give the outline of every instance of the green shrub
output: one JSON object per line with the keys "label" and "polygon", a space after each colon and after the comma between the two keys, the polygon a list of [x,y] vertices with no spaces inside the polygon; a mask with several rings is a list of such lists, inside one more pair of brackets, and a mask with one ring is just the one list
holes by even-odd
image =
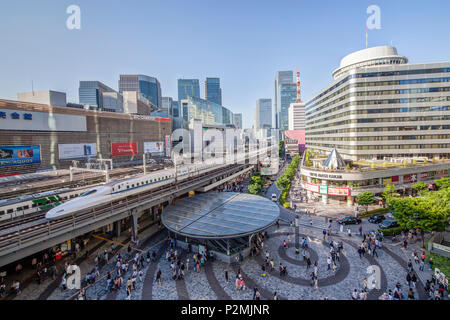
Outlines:
{"label": "green shrub", "polygon": [[434,253],[428,253],[426,258],[427,262],[431,255],[431,257],[433,260],[433,265],[436,269],[437,268],[443,273],[448,276],[450,273],[450,258]]}
{"label": "green shrub", "polygon": [[290,203],[289,202],[285,202],[283,205],[283,207],[288,209],[289,207],[290,209]]}
{"label": "green shrub", "polygon": [[394,227],[396,228],[382,229],[377,230],[381,232],[385,235],[383,236],[392,236],[393,234],[397,235],[401,234],[402,230],[405,231],[409,231],[407,230],[406,230],[402,227]]}
{"label": "green shrub", "polygon": [[380,214],[385,214],[389,212],[390,210],[387,208],[379,208],[366,212],[368,213],[363,213],[359,215],[360,218],[369,217]]}

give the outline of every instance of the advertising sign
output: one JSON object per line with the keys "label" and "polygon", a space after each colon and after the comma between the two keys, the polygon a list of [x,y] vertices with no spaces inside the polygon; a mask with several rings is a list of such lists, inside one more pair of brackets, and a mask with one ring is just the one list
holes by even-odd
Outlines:
{"label": "advertising sign", "polygon": [[32,146],[0,146],[0,167],[23,165],[39,164],[41,163],[40,150],[40,145],[34,145]]}
{"label": "advertising sign", "polygon": [[303,184],[305,185],[305,189],[312,192],[319,193],[319,186],[317,185],[312,184],[308,183]]}
{"label": "advertising sign", "polygon": [[403,179],[403,183],[413,183],[417,182],[417,175],[415,174],[407,174],[409,175],[404,175]]}
{"label": "advertising sign", "polygon": [[395,184],[399,184],[399,176],[394,176],[390,179],[392,180],[392,184],[397,185]]}
{"label": "advertising sign", "polygon": [[335,187],[328,187],[328,193],[329,195],[338,196],[349,196],[350,194],[350,190],[349,188]]}
{"label": "advertising sign", "polygon": [[95,142],[90,144],[60,144],[58,145],[59,151],[59,160],[76,159],[87,158],[91,156],[94,157],[96,156],[96,146]]}
{"label": "advertising sign", "polygon": [[390,178],[387,178],[383,179],[383,186],[388,186],[386,185],[392,184],[392,179]]}
{"label": "advertising sign", "polygon": [[138,153],[137,150],[137,143],[135,142],[131,142],[129,143],[111,143],[112,156],[120,156],[135,155]]}
{"label": "advertising sign", "polygon": [[166,135],[165,138],[165,147],[166,157],[171,157],[171,137],[170,135]]}
{"label": "advertising sign", "polygon": [[426,171],[425,173],[421,173],[421,180],[423,181],[428,179],[428,174]]}
{"label": "advertising sign", "polygon": [[328,194],[328,186],[324,185],[319,185],[319,193],[324,195]]}
{"label": "advertising sign", "polygon": [[144,153],[163,153],[164,151],[164,145],[162,141],[156,141],[154,142],[144,142]]}

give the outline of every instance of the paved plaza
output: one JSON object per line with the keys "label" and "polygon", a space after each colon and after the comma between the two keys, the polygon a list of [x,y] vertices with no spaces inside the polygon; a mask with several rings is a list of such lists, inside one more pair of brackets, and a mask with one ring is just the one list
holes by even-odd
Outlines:
{"label": "paved plaza", "polygon": [[[275,291],[279,299],[298,300],[348,300],[355,289],[359,292],[363,289],[364,278],[371,276],[367,273],[369,266],[377,266],[380,271],[380,288],[368,291],[367,300],[377,300],[384,293],[394,289],[399,282],[405,295],[409,288],[406,278],[408,261],[412,256],[413,251],[422,252],[421,241],[409,244],[408,249],[404,249],[399,242],[385,238],[382,248],[378,250],[378,257],[366,254],[360,257],[357,250],[362,240],[358,233],[357,226],[348,226],[342,233],[335,220],[331,225],[332,234],[323,239],[323,232],[330,224],[324,217],[336,219],[348,207],[339,205],[331,205],[325,206],[319,203],[323,216],[299,214],[291,210],[280,207],[281,226],[274,225],[267,230],[267,237],[259,254],[253,257],[247,257],[239,264],[228,264],[218,261],[207,261],[198,272],[194,269],[194,256],[177,247],[178,257],[185,265],[185,278],[178,280],[172,280],[171,262],[166,258],[169,245],[166,231],[161,229],[155,233],[155,229],[146,230],[139,237],[144,240],[137,251],[127,252],[126,246],[116,252],[100,270],[100,280],[86,288],[86,299],[99,300],[215,300],[246,300],[253,299],[254,287],[258,288],[262,299],[272,299]],[[136,252],[144,255],[148,252],[155,252],[155,261],[147,262],[140,268],[142,276],[136,278],[135,287],[127,298],[126,282],[132,275],[132,267],[123,275],[124,283],[120,289],[108,292],[106,278],[109,271],[114,279],[116,271],[116,257],[118,253],[126,260],[132,260]],[[50,299],[63,300],[77,297],[77,290],[63,290],[50,279],[39,285],[32,283],[15,299]],[[292,223],[297,215],[299,216],[299,239],[306,238],[309,246],[303,254],[312,261],[312,266],[308,269],[302,255],[295,252],[295,230]],[[428,299],[424,290],[424,284],[431,274],[427,267],[422,272],[415,263],[413,268],[419,278],[414,291],[415,299]],[[328,269],[327,259],[330,254],[330,241],[343,243],[339,261],[336,261],[337,270]],[[80,265],[83,278],[95,265],[92,257]],[[261,271],[267,252],[274,261],[274,270]],[[315,261],[317,264],[318,281],[316,289],[311,285],[311,275]],[[245,284],[245,290],[236,290],[235,280],[239,270]],[[364,219],[362,225],[365,234],[377,228]],[[278,268],[280,264],[286,266],[287,274],[281,276]],[[157,269],[161,270],[161,284],[156,282]],[[266,193],[267,198],[276,190],[274,184]],[[352,236],[347,236],[347,228],[351,228]],[[287,248],[283,247],[283,241],[287,241]],[[224,275],[228,272],[228,282]],[[108,247],[107,243],[100,251]]]}

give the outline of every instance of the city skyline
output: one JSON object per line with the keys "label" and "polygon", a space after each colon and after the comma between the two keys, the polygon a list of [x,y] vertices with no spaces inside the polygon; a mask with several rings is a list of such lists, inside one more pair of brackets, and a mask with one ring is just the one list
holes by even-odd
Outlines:
{"label": "city skyline", "polygon": [[[67,92],[67,102],[78,102],[78,84],[80,80],[97,80],[116,90],[119,74],[144,74],[153,76],[160,80],[162,95],[177,99],[177,78],[203,79],[213,74],[221,79],[221,86],[226,95],[226,107],[236,113],[243,113],[243,127],[252,127],[254,101],[260,97],[273,98],[273,77],[277,71],[299,69],[303,74],[302,91],[305,102],[333,80],[330,71],[337,68],[342,57],[365,47],[366,9],[372,2],[366,1],[334,4],[332,1],[316,4],[288,0],[283,7],[275,3],[250,1],[241,5],[236,13],[233,5],[214,3],[204,8],[200,4],[193,10],[188,4],[180,3],[176,6],[170,3],[110,4],[106,7],[100,2],[77,1],[82,13],[81,30],[69,30],[65,27],[67,0],[56,3],[49,1],[32,2],[19,1],[0,5],[4,47],[12,49],[0,51],[0,60],[10,62],[3,66],[0,84],[0,98],[14,100],[17,93],[31,91],[33,81],[34,91],[51,90]],[[407,52],[411,64],[449,60],[446,55],[450,46],[437,38],[445,38],[450,25],[444,14],[449,5],[446,1],[434,1],[424,6],[418,1],[390,3],[386,1],[377,1],[382,13],[381,30],[369,30],[369,47],[393,44],[401,54]],[[142,32],[127,38],[121,37],[138,26],[143,29],[160,25],[169,14],[179,18],[186,14],[191,16],[182,34],[177,34],[180,25],[175,18],[152,36],[154,40],[144,43],[138,39]],[[197,32],[201,30],[208,34],[219,32],[219,36],[206,42],[201,40],[189,41],[182,35],[186,32]],[[151,7],[154,16],[151,21],[142,22],[140,13]],[[184,46],[190,50],[184,58],[174,43]],[[276,19],[276,23],[267,23],[267,18],[274,14],[281,15],[284,19]],[[229,24],[228,14],[231,9],[233,26],[226,31],[225,24]],[[206,31],[203,25],[214,19],[217,23]],[[215,7],[220,14],[211,13],[210,6]],[[14,19],[20,11],[20,26]],[[200,96],[204,98],[204,88],[200,84]],[[130,60],[123,59],[125,53],[131,54]],[[49,35],[44,39],[37,37],[40,33]],[[250,48],[260,49],[256,55]],[[244,22],[254,20],[252,26]],[[269,40],[267,45],[263,44],[262,39]],[[226,47],[233,42],[232,50]],[[413,23],[420,18],[423,23]],[[196,18],[206,17],[205,22]],[[115,45],[119,36],[120,46]],[[27,10],[18,10],[26,5]],[[419,46],[416,39],[422,39]],[[293,10],[285,10],[287,5]]]}

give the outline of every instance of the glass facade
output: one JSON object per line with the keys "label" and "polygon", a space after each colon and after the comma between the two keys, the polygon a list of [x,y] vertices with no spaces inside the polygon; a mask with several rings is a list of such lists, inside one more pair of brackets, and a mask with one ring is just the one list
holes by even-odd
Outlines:
{"label": "glass facade", "polygon": [[101,110],[105,108],[103,100],[103,94],[106,92],[110,92],[112,93],[116,91],[98,81],[80,81],[79,86],[79,103],[83,105],[89,105],[94,107],[97,109]]}
{"label": "glass facade", "polygon": [[272,128],[272,100],[270,99],[258,99],[256,103],[255,114],[255,120],[254,127],[255,129],[268,128]]}
{"label": "glass facade", "polygon": [[233,125],[233,113],[226,108],[218,104],[202,99],[194,97],[189,97],[181,101],[183,114],[183,119],[186,127],[192,119],[197,119],[201,120],[203,124],[212,125]]}
{"label": "glass facade", "polygon": [[297,100],[297,88],[295,83],[291,84],[281,84],[279,88],[279,117],[278,115],[279,121],[279,128],[282,132],[289,129],[289,108],[291,104]]}
{"label": "glass facade", "polygon": [[155,106],[161,108],[162,104],[162,100],[160,83],[156,78],[143,75],[120,75],[119,86],[119,92],[121,93],[124,91],[136,91],[140,93],[147,99]]}
{"label": "glass facade", "polygon": [[334,82],[306,103],[306,147],[328,151],[335,147],[346,157],[355,160],[402,156],[448,157],[450,153],[450,63],[434,63],[415,65],[393,63],[392,65],[351,69],[348,75]]}
{"label": "glass facade", "polygon": [[222,97],[220,85],[220,78],[206,78],[205,85],[205,94],[206,100],[222,105]]}
{"label": "glass facade", "polygon": [[182,99],[186,99],[189,97],[193,97],[200,98],[200,93],[199,80],[197,79],[178,79],[178,101],[181,101]]}
{"label": "glass facade", "polygon": [[289,92],[289,88],[287,87],[284,88],[285,91],[283,101],[283,106],[281,101],[282,97],[281,90],[282,85],[295,85],[293,78],[293,71],[277,71],[275,79],[275,102],[274,100],[275,106],[275,127],[281,130],[288,130],[288,123],[286,122],[285,128],[280,127],[282,122],[281,119],[282,116],[286,121],[288,118],[288,109],[291,102],[296,102],[296,87],[294,91],[295,93],[295,98],[293,101],[289,101],[290,99],[286,96],[291,95],[286,92],[287,89]]}

